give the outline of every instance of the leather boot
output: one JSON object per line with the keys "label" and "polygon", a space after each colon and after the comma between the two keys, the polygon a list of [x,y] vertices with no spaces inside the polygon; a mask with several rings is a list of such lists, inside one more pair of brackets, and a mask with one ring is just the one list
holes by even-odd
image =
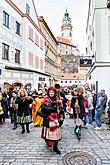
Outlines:
{"label": "leather boot", "polygon": [[21,134],[23,134],[25,131],[24,124],[20,125],[22,126],[22,130]]}
{"label": "leather boot", "polygon": [[57,142],[53,147],[53,151],[57,153],[57,154],[61,154],[61,153],[58,148],[57,146]]}
{"label": "leather boot", "polygon": [[26,124],[26,127],[27,133],[30,133],[29,126],[29,124]]}

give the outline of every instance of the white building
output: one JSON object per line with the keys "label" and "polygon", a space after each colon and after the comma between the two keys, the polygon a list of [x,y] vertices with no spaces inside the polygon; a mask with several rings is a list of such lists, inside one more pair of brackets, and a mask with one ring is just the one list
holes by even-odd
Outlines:
{"label": "white building", "polygon": [[49,75],[44,73],[44,72],[45,50],[44,45],[45,38],[43,34],[40,30],[39,25],[37,18],[36,8],[35,7],[34,0],[24,0],[26,1],[18,0],[0,0],[0,63],[2,71],[3,71],[0,80],[0,85],[1,85],[5,82],[7,82],[11,84],[16,81],[20,81],[24,84],[29,83],[31,83],[33,88],[38,89],[38,85],[41,83],[49,85]]}
{"label": "white building", "polygon": [[98,85],[98,89],[95,88],[95,90],[105,89],[107,94],[110,96],[110,55],[110,8],[107,8],[107,0],[89,0],[89,6],[87,24],[87,28],[86,30],[88,39],[87,48],[87,53],[88,55],[93,57],[93,64],[89,71],[88,72],[87,77],[87,81],[96,86],[97,83]]}

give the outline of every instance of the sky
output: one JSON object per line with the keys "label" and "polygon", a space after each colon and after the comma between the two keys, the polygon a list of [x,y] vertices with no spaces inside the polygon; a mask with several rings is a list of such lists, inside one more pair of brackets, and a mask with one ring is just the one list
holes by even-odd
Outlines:
{"label": "sky", "polygon": [[86,46],[87,45],[86,34],[87,16],[88,14],[89,0],[35,0],[37,11],[38,16],[43,16],[49,27],[55,37],[60,36],[61,36],[61,26],[65,11],[66,11],[66,7],[69,14],[69,16],[71,19],[73,27],[73,44],[77,46],[77,44],[80,51],[80,54],[85,54]]}

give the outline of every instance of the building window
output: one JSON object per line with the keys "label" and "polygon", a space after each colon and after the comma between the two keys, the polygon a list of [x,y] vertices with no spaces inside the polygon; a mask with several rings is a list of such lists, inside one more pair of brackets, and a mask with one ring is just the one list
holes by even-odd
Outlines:
{"label": "building window", "polygon": [[77,83],[77,81],[74,82]]}
{"label": "building window", "polygon": [[20,35],[20,25],[16,20],[16,34]]}
{"label": "building window", "polygon": [[6,25],[4,26],[9,27],[9,14],[7,14],[4,10],[3,12],[3,25]]}
{"label": "building window", "polygon": [[63,83],[63,81],[60,82]]}
{"label": "building window", "polygon": [[40,59],[40,69],[43,70],[43,61],[44,60]]}
{"label": "building window", "polygon": [[64,82],[67,83],[67,81]]}
{"label": "building window", "polygon": [[26,2],[26,14],[30,15],[30,8],[28,4]]}
{"label": "building window", "polygon": [[92,50],[92,42],[91,40],[90,44],[91,52]]}
{"label": "building window", "polygon": [[39,45],[39,38],[38,34],[35,34],[35,43],[38,47]]}
{"label": "building window", "polygon": [[29,25],[29,38],[32,42],[33,40],[33,30]]}
{"label": "building window", "polygon": [[37,68],[38,70],[39,66],[39,57],[37,55],[35,58],[35,68]]}
{"label": "building window", "polygon": [[43,41],[40,37],[40,47],[43,51]]}
{"label": "building window", "polygon": [[72,83],[72,81],[69,82]]}
{"label": "building window", "polygon": [[33,53],[29,52],[29,66],[33,66],[34,56],[33,58]]}
{"label": "building window", "polygon": [[45,78],[41,77],[39,77],[39,81],[45,81]]}
{"label": "building window", "polygon": [[2,43],[2,59],[9,60],[9,45]]}
{"label": "building window", "polygon": [[15,49],[15,63],[20,63],[20,50]]}

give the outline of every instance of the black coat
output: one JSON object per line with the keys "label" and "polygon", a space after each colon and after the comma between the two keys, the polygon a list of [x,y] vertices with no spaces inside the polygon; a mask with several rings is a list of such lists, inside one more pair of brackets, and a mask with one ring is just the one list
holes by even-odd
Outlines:
{"label": "black coat", "polygon": [[52,102],[48,105],[44,104],[41,105],[41,110],[45,115],[45,117],[43,119],[43,126],[47,127],[48,129],[49,127],[49,122],[48,115],[51,113],[56,113],[57,111],[57,109]]}
{"label": "black coat", "polygon": [[79,96],[78,101],[80,108],[80,112],[81,110],[80,114],[80,118],[83,119],[85,111],[84,102],[84,97],[83,96]]}
{"label": "black coat", "polygon": [[[84,102],[84,97],[82,96],[78,96],[77,100],[78,98],[78,103],[80,108],[80,112],[79,116],[82,120],[83,119],[85,111]],[[71,108],[73,108],[73,114],[76,119],[75,109],[75,105],[76,99],[73,95],[71,102]]]}
{"label": "black coat", "polygon": [[18,96],[15,102],[17,105],[18,103],[18,116],[20,116],[20,117],[24,115],[24,116],[28,116],[31,115],[31,111],[29,106],[33,101],[33,99],[29,98],[31,99],[27,99],[23,100],[19,97]]}
{"label": "black coat", "polygon": [[67,98],[65,96],[64,92],[59,91],[58,93],[57,91],[57,97],[60,99],[62,99],[63,108],[67,107],[66,106]]}

